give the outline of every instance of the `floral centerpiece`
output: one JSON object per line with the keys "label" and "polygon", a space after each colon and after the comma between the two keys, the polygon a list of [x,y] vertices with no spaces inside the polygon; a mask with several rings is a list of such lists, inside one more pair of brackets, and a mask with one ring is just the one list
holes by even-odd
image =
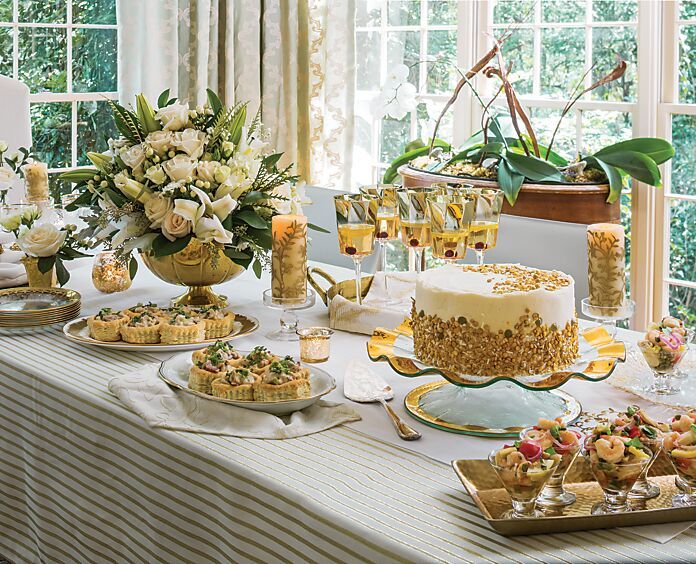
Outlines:
{"label": "floral centerpiece", "polygon": [[[258,277],[267,261],[267,252],[271,246],[270,220],[286,202],[297,177],[290,173],[291,167],[278,167],[282,153],[273,152],[267,140],[269,134],[262,125],[258,113],[247,125],[247,103],[239,103],[232,107],[225,107],[214,92],[208,89],[208,101],[204,106],[190,107],[170,97],[168,89],[160,95],[155,110],[143,94],[137,95],[135,111],[110,101],[120,138],[109,140],[109,150],[104,153],[87,153],[94,167],[66,172],[60,178],[74,182],[83,191],[71,207],[89,207],[93,213],[86,220],[90,227],[82,235],[91,239],[95,245],[107,241],[123,260],[129,262],[134,277],[137,265],[131,254],[137,249],[142,253],[146,264],[160,277],[166,277],[153,267],[155,260],[196,249],[209,255],[206,271],[234,264],[239,272],[251,265]],[[175,284],[194,285],[190,281],[179,280]]]}
{"label": "floral centerpiece", "polygon": [[75,234],[76,226],[70,225],[60,228],[50,222],[40,222],[41,213],[36,206],[22,206],[14,212],[4,215],[0,221],[0,225],[5,230],[14,234],[17,240],[17,245],[26,256],[22,261],[27,271],[29,286],[52,286],[54,274],[61,286],[65,285],[71,276],[63,263],[76,258],[89,256],[79,250],[85,246]]}

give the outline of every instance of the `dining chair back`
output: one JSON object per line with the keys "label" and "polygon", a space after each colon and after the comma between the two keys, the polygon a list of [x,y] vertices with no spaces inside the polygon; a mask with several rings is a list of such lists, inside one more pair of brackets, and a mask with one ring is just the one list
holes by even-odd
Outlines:
{"label": "dining chair back", "polygon": [[[0,75],[0,140],[5,141],[8,145],[6,156],[21,147],[31,148],[32,138],[29,105],[29,88],[21,81]],[[8,195],[8,202],[18,202],[22,196],[22,182],[17,179],[13,182]]]}

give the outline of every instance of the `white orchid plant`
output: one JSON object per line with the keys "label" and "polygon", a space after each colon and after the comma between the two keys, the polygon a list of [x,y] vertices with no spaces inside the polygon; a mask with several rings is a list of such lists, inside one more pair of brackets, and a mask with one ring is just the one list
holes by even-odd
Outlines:
{"label": "white orchid plant", "polygon": [[130,264],[131,276],[135,275],[137,264],[132,255],[135,250],[166,256],[183,250],[194,237],[215,253],[221,252],[245,269],[251,264],[256,275],[260,275],[272,242],[270,226],[271,217],[292,207],[301,207],[301,188],[295,188],[297,177],[290,173],[291,166],[280,168],[276,165],[283,154],[272,152],[258,113],[247,126],[247,103],[240,103],[232,107],[225,107],[214,92],[208,89],[208,101],[204,106],[190,107],[169,96],[167,89],[159,96],[155,110],[143,93],[137,96],[135,110],[110,102],[120,137],[109,141],[109,150],[104,153],[87,153],[94,167],[65,172],[60,178],[74,182],[83,191],[68,208],[90,207],[92,215],[86,220],[90,227],[80,235],[92,240],[94,247],[105,242]]}
{"label": "white orchid plant", "polygon": [[55,267],[57,279],[61,286],[65,285],[71,276],[63,263],[77,258],[90,256],[80,251],[86,245],[75,235],[76,225],[69,225],[59,227],[49,222],[41,222],[41,211],[35,206],[24,206],[4,215],[0,220],[0,225],[5,231],[13,233],[17,240],[17,244],[26,256],[37,259],[37,265],[40,273],[47,273]]}

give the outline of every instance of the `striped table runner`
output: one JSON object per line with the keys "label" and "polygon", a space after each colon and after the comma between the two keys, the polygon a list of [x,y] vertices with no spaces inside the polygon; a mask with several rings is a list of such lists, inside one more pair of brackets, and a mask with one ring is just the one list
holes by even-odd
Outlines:
{"label": "striped table runner", "polygon": [[18,562],[216,562],[239,561],[274,562],[371,562],[416,561],[470,562],[693,561],[696,532],[690,530],[664,546],[617,530],[504,539],[489,528],[447,465],[341,427],[316,435],[285,441],[250,440],[150,429],[107,392],[107,379],[157,359],[149,355],[87,349],[70,344],[55,329],[29,335],[0,337],[0,554]]}

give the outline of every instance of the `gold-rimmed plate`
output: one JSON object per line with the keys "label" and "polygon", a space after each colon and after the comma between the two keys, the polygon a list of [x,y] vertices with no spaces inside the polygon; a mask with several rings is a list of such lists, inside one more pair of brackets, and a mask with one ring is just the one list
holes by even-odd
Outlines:
{"label": "gold-rimmed plate", "polygon": [[211,339],[196,343],[172,344],[136,344],[123,341],[109,342],[95,340],[90,336],[87,321],[88,317],[82,317],[69,322],[63,328],[64,335],[70,340],[79,344],[119,350],[139,352],[169,352],[195,350],[218,341],[228,341],[249,335],[258,329],[259,323],[257,319],[251,316],[235,313],[235,320],[232,332],[226,336],[218,339]]}
{"label": "gold-rimmed plate", "polygon": [[61,288],[12,288],[0,290],[0,315],[7,316],[41,314],[52,312],[58,312],[79,304],[81,299],[80,294],[73,290]]}

